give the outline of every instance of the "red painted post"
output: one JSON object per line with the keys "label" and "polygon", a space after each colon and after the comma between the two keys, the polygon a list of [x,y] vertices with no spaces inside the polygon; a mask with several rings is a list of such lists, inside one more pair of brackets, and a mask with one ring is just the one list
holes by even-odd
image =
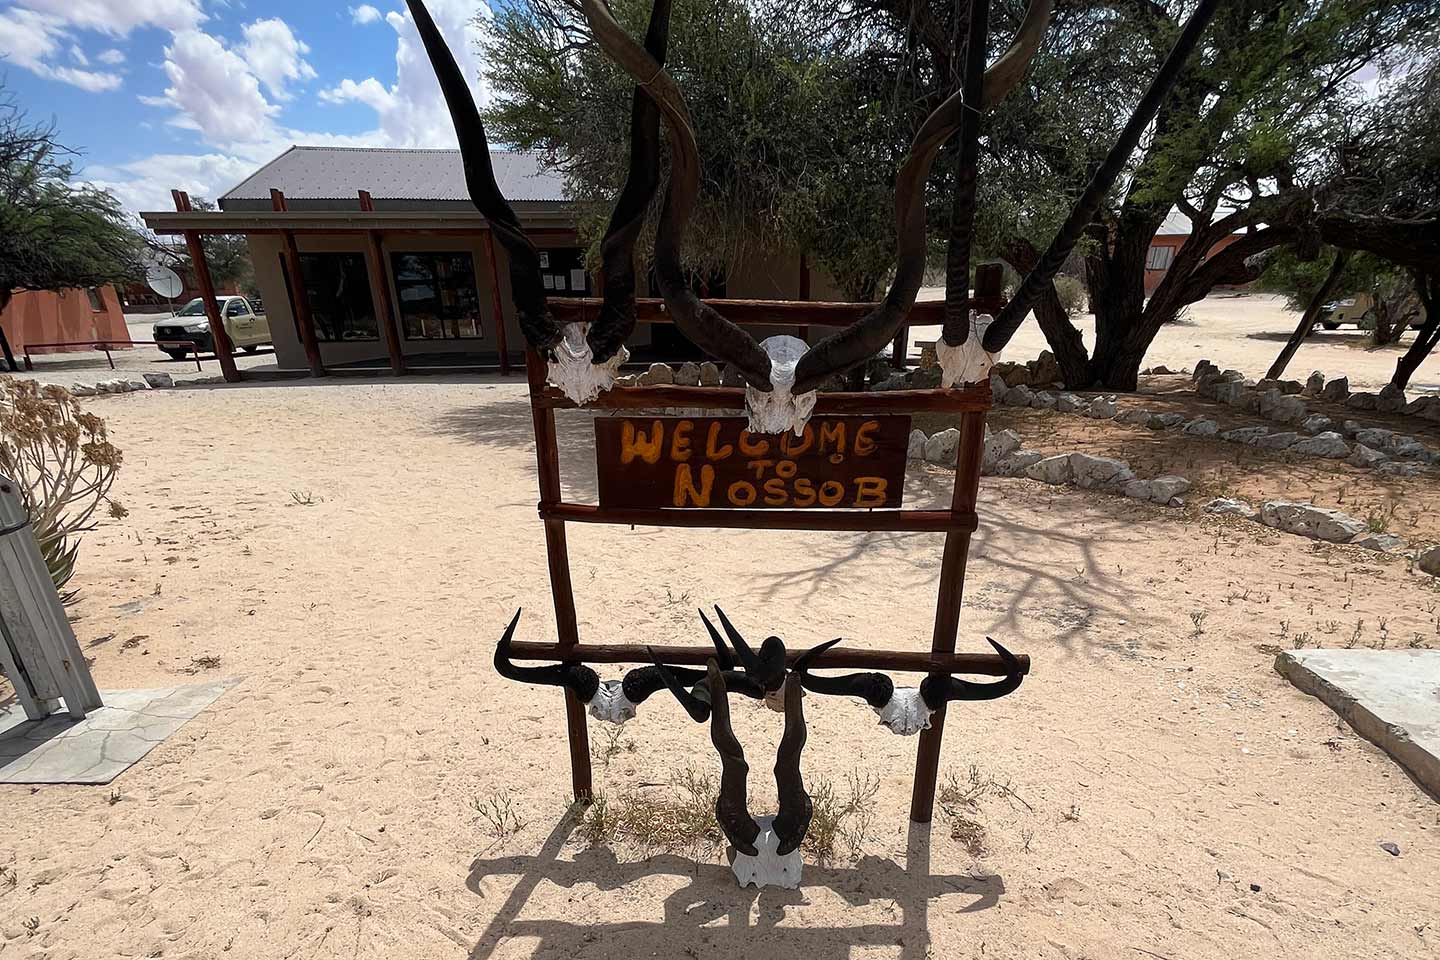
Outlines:
{"label": "red painted post", "polygon": [[492,304],[496,326],[497,348],[499,352],[500,374],[507,377],[510,373],[506,327],[500,290],[500,279],[492,231],[486,229],[483,238],[490,269],[492,290]]}
{"label": "red painted post", "polygon": [[[183,233],[210,327],[215,353],[226,382],[238,382],[243,378],[234,361],[233,348],[224,324],[200,233],[192,230]],[[191,212],[193,208],[190,198],[184,191],[174,190],[172,194],[178,212]]]}

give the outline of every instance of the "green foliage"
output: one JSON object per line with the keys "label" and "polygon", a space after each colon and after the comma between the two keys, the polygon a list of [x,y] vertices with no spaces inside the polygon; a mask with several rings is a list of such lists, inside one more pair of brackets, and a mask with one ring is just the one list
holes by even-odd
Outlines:
{"label": "green foliage", "polygon": [[66,158],[70,151],[56,142],[53,128],[29,123],[22,112],[0,92],[0,308],[16,290],[56,290],[96,286],[142,277],[145,271],[139,266],[140,240],[115,198],[106,191],[72,181],[73,168]]}
{"label": "green foliage", "polygon": [[[1265,270],[1256,283],[1255,289],[1285,295],[1290,309],[1304,311],[1324,282],[1334,260],[1334,249],[1326,247],[1314,258],[1302,260],[1292,248],[1277,250],[1267,263]],[[1338,299],[1369,289],[1381,273],[1394,272],[1395,268],[1379,258],[1368,254],[1353,256],[1335,284],[1334,296]]]}
{"label": "green foliage", "polygon": [[[220,288],[232,283],[242,292],[254,296],[258,291],[248,240],[244,235],[205,235],[202,241],[213,281]],[[187,248],[182,244],[157,237],[149,237],[148,243],[156,259],[165,265],[193,273]],[[193,208],[198,211],[213,211],[218,208],[214,201],[196,197],[191,199]]]}
{"label": "green foliage", "polygon": [[[687,237],[686,260],[699,271],[722,268],[745,257],[764,259],[778,249],[804,250],[854,297],[869,296],[894,261],[893,180],[910,134],[877,85],[877,76],[852,57],[809,42],[795,13],[732,0],[704,4],[683,0],[675,4],[667,66],[686,98],[700,146],[703,173],[702,196]],[[591,242],[592,257],[627,168],[631,83],[591,44],[581,16],[564,0],[532,0],[497,11],[486,49],[496,101],[484,117],[495,140],[538,151],[565,173],[574,194],[590,202],[584,232]],[[616,0],[614,13],[637,36],[644,35],[648,0]]]}

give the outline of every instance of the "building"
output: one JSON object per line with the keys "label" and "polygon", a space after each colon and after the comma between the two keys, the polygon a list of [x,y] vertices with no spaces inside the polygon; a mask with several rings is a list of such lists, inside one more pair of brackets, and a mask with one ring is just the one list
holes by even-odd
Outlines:
{"label": "building", "polygon": [[[523,364],[524,341],[514,315],[505,253],[469,200],[459,151],[313,147],[295,146],[218,199],[218,212],[193,211],[184,195],[176,192],[177,211],[143,213],[144,221],[160,235],[243,234],[249,239],[258,291],[266,306],[280,369],[318,372],[347,369],[500,368],[504,373]],[[492,151],[496,179],[540,253],[546,291],[556,298],[599,296],[596,280],[586,269],[576,229],[579,213],[560,176],[543,169],[533,153]],[[798,254],[778,251],[735,264],[704,293],[709,296],[754,299],[837,298],[833,286]],[[640,324],[628,345],[637,359],[693,350],[669,325]]]}
{"label": "building", "polygon": [[[113,286],[82,289],[16,292],[0,316],[0,322],[12,350],[17,356],[27,351],[35,355],[89,350],[95,342],[104,342],[121,348],[130,346],[131,342],[120,301]],[[64,344],[60,346],[41,346],[44,344]]]}
{"label": "building", "polygon": [[[1192,231],[1189,219],[1177,210],[1172,209],[1152,240],[1147,253],[1144,285],[1146,297],[1152,295],[1168,271],[1177,253],[1189,239]],[[1240,238],[1242,234],[1235,233],[1224,238],[1207,252],[1207,257],[1223,249]]]}

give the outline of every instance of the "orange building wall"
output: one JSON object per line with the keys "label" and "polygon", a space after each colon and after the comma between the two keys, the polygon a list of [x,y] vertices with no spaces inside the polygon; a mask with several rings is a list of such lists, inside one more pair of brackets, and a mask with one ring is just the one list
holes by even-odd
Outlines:
{"label": "orange building wall", "polygon": [[[104,340],[117,345],[129,345],[131,340],[118,297],[113,287],[96,288],[105,309],[97,312],[93,310],[88,296],[84,290],[29,292],[16,293],[0,319],[14,353],[20,354],[27,344],[52,342]],[[85,347],[65,348],[33,348],[35,354],[54,353],[89,349]]]}
{"label": "orange building wall", "polygon": [[[1183,235],[1157,235],[1152,239],[1151,248],[1158,247],[1170,247],[1176,255],[1190,237]],[[1168,271],[1165,270],[1154,270],[1146,269],[1144,283],[1146,296],[1152,295]],[[1233,234],[1226,237],[1213,246],[1207,254],[1207,258],[1240,239],[1242,235],[1238,234]]]}

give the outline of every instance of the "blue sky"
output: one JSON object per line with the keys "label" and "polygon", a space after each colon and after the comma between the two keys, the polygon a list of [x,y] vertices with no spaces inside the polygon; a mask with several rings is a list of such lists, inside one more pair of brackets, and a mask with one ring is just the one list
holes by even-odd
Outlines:
{"label": "blue sky", "polygon": [[[215,197],[294,143],[369,146],[435,147],[455,145],[449,119],[402,0],[362,3],[333,0],[0,0],[0,69],[10,96],[35,120],[55,120],[63,144],[82,150],[83,177],[111,188],[129,209],[169,209],[169,190],[178,187],[198,196]],[[428,0],[428,6],[483,100],[474,17],[490,15],[482,0]]]}

